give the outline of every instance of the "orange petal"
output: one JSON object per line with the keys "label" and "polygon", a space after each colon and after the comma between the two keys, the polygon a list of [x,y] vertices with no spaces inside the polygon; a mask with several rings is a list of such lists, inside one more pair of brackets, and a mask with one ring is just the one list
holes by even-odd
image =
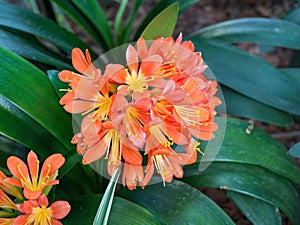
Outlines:
{"label": "orange petal", "polygon": [[49,203],[48,199],[45,195],[41,195],[38,199],[38,202],[39,206],[43,206],[47,207]]}
{"label": "orange petal", "polygon": [[125,161],[125,164],[127,164],[127,163],[134,166],[140,166],[142,163],[142,157],[139,151],[131,149],[124,145],[122,147],[122,155]]}
{"label": "orange petal", "polygon": [[140,69],[145,76],[152,76],[158,69],[161,65],[162,61],[162,58],[158,55],[153,55],[149,57],[148,57],[143,60],[141,64],[141,68]]}
{"label": "orange petal", "polygon": [[72,51],[72,63],[74,68],[78,71],[83,74],[89,69],[90,65],[87,61],[82,51],[78,48],[74,48]]}
{"label": "orange petal", "polygon": [[108,146],[105,146],[101,143],[99,143],[94,146],[88,149],[83,156],[82,163],[85,164],[85,165],[95,161],[103,156],[106,151],[106,147]]}
{"label": "orange petal", "polygon": [[65,158],[60,154],[54,154],[50,156],[44,161],[41,171],[40,178],[44,178],[46,176],[50,176],[56,172],[64,163],[65,162]]}
{"label": "orange petal", "polygon": [[50,208],[52,211],[51,217],[55,219],[61,219],[67,216],[71,209],[71,207],[67,201],[55,201],[50,207]]}
{"label": "orange petal", "polygon": [[64,109],[68,112],[76,114],[85,112],[90,110],[94,108],[95,103],[94,102],[79,100],[73,100],[75,101],[68,102],[64,107]]}
{"label": "orange petal", "polygon": [[63,225],[61,222],[55,219],[51,218],[50,220],[50,224],[53,225]]}
{"label": "orange petal", "polygon": [[61,71],[58,75],[59,79],[64,82],[71,82],[74,76],[74,73],[72,71],[66,70]]}
{"label": "orange petal", "polygon": [[13,225],[22,225],[27,224],[28,218],[29,220],[29,215],[20,215],[13,221]]}
{"label": "orange petal", "polygon": [[192,51],[192,53],[195,49],[194,44],[190,41],[184,41],[181,45],[181,46],[186,48]]}
{"label": "orange petal", "polygon": [[74,95],[74,91],[69,91],[71,92],[67,92],[60,100],[59,103],[62,105],[64,105],[71,102],[72,101],[73,101],[75,96]]}
{"label": "orange petal", "polygon": [[39,170],[38,166],[39,162],[37,155],[32,151],[31,150],[28,154],[27,159],[27,161],[29,169],[30,174],[32,182],[32,183],[36,183]]}
{"label": "orange petal", "polygon": [[30,180],[27,166],[22,160],[17,157],[13,156],[12,156],[7,159],[7,166],[11,173],[16,177],[20,179],[22,178],[24,180]]}
{"label": "orange petal", "polygon": [[131,45],[129,45],[126,51],[126,58],[127,64],[131,73],[131,74],[135,72],[136,74],[138,71],[138,55],[136,49]]}
{"label": "orange petal", "polygon": [[146,42],[143,38],[139,38],[136,45],[138,54],[142,61],[145,57],[147,57],[148,53],[148,48]]}
{"label": "orange petal", "polygon": [[35,199],[36,199],[41,196],[42,192],[42,190],[32,191],[26,188],[23,190],[23,193],[25,197],[25,198],[34,200]]}
{"label": "orange petal", "polygon": [[[152,177],[154,173],[154,166],[155,165],[151,164],[148,163],[146,170],[146,174],[141,186],[143,188],[148,184]],[[149,159],[151,162],[152,164],[152,160],[150,157]]]}
{"label": "orange petal", "polygon": [[117,83],[124,83],[125,81],[126,76],[126,72],[124,66],[119,64],[110,64],[106,66],[106,69],[104,75],[106,77],[109,79],[110,79]]}
{"label": "orange petal", "polygon": [[23,187],[23,186],[20,181],[14,178],[6,178],[4,181],[9,184],[14,185],[12,186],[22,187]]}
{"label": "orange petal", "polygon": [[98,91],[95,87],[92,81],[93,80],[85,79],[80,79],[75,90],[72,90],[75,92],[75,96],[78,98],[86,100],[95,101],[97,100],[98,92]]}

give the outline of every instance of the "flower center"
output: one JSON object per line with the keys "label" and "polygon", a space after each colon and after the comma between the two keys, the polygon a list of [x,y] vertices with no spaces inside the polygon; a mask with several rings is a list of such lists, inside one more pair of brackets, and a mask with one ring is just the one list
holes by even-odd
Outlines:
{"label": "flower center", "polygon": [[166,133],[165,131],[164,133],[164,129],[162,125],[160,124],[158,124],[153,126],[152,125],[149,129],[152,136],[153,135],[159,143],[163,145],[165,147],[169,147],[174,144],[171,137],[170,136],[167,140]]}
{"label": "flower center", "polygon": [[40,207],[42,208],[38,207],[33,208],[32,213],[29,217],[25,225],[36,224],[51,225],[51,210],[47,209],[46,206],[44,206]]}
{"label": "flower center", "polygon": [[140,132],[141,128],[144,124],[141,119],[140,116],[141,116],[137,110],[133,107],[128,107],[126,111],[126,118],[125,116],[126,122],[126,130],[129,136],[133,133],[134,136],[136,137],[140,136]]}
{"label": "flower center", "polygon": [[121,160],[122,150],[122,145],[119,137],[119,133],[116,130],[112,129],[111,129],[105,137],[106,140],[104,141],[108,143],[107,147],[109,148],[110,146],[110,150],[107,149],[105,159],[109,159],[108,161],[109,165],[117,165],[118,161]]}
{"label": "flower center", "polygon": [[101,121],[102,120],[106,120],[109,112],[112,101],[111,100],[109,97],[110,96],[105,96],[99,95],[97,98],[97,102],[95,102],[94,107],[91,109],[81,114],[84,116],[92,111],[95,111],[88,115],[91,117],[93,121],[97,121],[97,120]]}
{"label": "flower center", "polygon": [[126,75],[125,82],[128,86],[127,90],[129,91],[138,92],[142,93],[144,90],[148,89],[147,80],[148,79],[145,79],[144,75],[136,72],[135,70],[131,71],[131,74],[126,68]]}

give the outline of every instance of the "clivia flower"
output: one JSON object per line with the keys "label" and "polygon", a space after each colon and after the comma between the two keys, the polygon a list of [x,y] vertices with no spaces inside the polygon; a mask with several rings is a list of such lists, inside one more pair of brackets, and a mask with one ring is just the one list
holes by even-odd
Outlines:
{"label": "clivia flower", "polygon": [[16,219],[14,218],[0,218],[0,225],[13,225],[14,220]]}
{"label": "clivia flower", "polygon": [[53,203],[48,207],[49,204],[47,196],[41,195],[38,199],[34,200],[28,200],[19,205],[18,206],[19,211],[24,214],[18,216],[14,221],[13,225],[25,225],[23,224],[30,225],[63,225],[59,220],[67,216],[71,209],[71,207],[68,202],[64,201],[57,201]]}
{"label": "clivia flower", "polygon": [[12,209],[16,210],[17,208],[16,204],[0,189],[0,208],[5,209]]}
{"label": "clivia flower", "polygon": [[[217,81],[205,79],[203,73],[207,67],[204,63],[200,52],[195,52],[194,46],[191,41],[182,41],[181,33],[175,41],[172,37],[166,38],[158,38],[149,44],[141,37],[134,46],[129,44],[123,57],[126,61],[125,65],[111,63],[106,65],[105,71],[101,71],[93,64],[87,50],[85,55],[76,47],[72,53],[72,60],[74,68],[80,73],[69,71],[63,71],[58,75],[62,81],[70,83],[70,88],[60,102],[68,112],[75,114],[80,113],[84,117],[81,124],[81,130],[72,138],[72,143],[77,144],[77,152],[83,156],[83,164],[89,164],[103,157],[107,159],[107,168],[110,175],[115,168],[124,164],[123,168],[122,183],[130,189],[134,189],[137,184],[143,187],[148,184],[155,171],[160,175],[164,183],[169,182],[175,177],[179,178],[183,176],[182,166],[196,161],[197,152],[201,152],[199,140],[211,140],[218,127],[214,120],[216,113],[214,108],[222,102],[215,95],[217,88]],[[175,146],[183,146],[181,153],[176,151]],[[146,155],[146,157],[142,157],[142,152]]]}
{"label": "clivia flower", "polygon": [[58,169],[64,164],[65,158],[60,154],[54,154],[48,157],[44,162],[40,171],[40,162],[36,154],[32,151],[30,151],[27,156],[27,160],[28,166],[22,160],[15,156],[8,157],[7,164],[8,168],[14,177],[15,178],[6,178],[4,181],[12,185],[19,187],[24,188],[23,193],[26,199],[36,199],[42,195],[43,191],[47,186],[51,186],[60,183],[56,178],[58,174]]}
{"label": "clivia flower", "polygon": [[0,191],[1,189],[5,192],[15,197],[19,200],[23,200],[23,196],[21,192],[13,185],[10,184],[6,182],[7,177],[0,169]]}

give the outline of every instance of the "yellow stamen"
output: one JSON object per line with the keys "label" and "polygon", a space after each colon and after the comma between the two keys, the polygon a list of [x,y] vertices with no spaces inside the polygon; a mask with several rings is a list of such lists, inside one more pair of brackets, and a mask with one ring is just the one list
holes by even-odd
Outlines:
{"label": "yellow stamen", "polygon": [[46,206],[42,206],[40,209],[40,207],[36,207],[32,209],[32,213],[27,220],[28,221],[24,224],[27,225],[31,225],[29,224],[38,225],[42,224],[45,225],[51,225],[51,210],[46,208]]}
{"label": "yellow stamen", "polygon": [[174,145],[172,144],[174,143],[169,141],[173,139],[167,139],[165,130],[161,124],[156,124],[158,125],[151,126],[149,129],[151,134],[155,137],[157,141],[163,145],[165,147],[170,147],[172,145]]}
{"label": "yellow stamen", "polygon": [[20,168],[21,166],[21,164],[18,164],[17,169],[21,176],[20,180],[23,186],[31,190],[33,189],[33,188],[30,178],[25,177]]}
{"label": "yellow stamen", "polygon": [[165,176],[169,174],[172,169],[172,166],[166,155],[156,155],[152,157],[153,162],[156,168],[158,175],[159,173],[163,181],[163,185],[165,186]]}

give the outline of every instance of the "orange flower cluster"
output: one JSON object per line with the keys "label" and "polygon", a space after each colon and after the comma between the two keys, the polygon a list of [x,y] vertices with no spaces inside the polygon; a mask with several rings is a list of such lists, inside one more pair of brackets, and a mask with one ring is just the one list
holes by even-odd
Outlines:
{"label": "orange flower cluster", "polygon": [[[40,163],[36,154],[32,151],[30,151],[27,157],[27,166],[20,158],[13,156],[9,157],[7,161],[7,165],[13,177],[8,177],[0,170],[0,225],[22,225],[26,224],[31,225],[62,225],[62,223],[57,220],[64,218],[69,213],[71,208],[68,202],[64,201],[56,201],[48,208],[48,200],[46,196],[48,193],[51,187],[59,182],[56,178],[58,174],[58,170],[63,164],[65,160],[61,154],[54,154],[48,157],[44,162],[40,171],[39,165]],[[17,199],[13,202],[7,194]]]}
{"label": "orange flower cluster", "polygon": [[[182,166],[196,161],[199,144],[199,140],[211,140],[218,125],[214,123],[215,107],[221,103],[220,99],[214,96],[217,91],[217,83],[213,80],[208,80],[204,77],[203,73],[206,68],[200,52],[195,52],[193,43],[189,41],[182,42],[182,34],[175,41],[172,37],[155,39],[149,46],[142,37],[138,40],[135,46],[129,45],[124,56],[126,60],[126,65],[116,64],[108,64],[103,74],[92,62],[87,50],[84,55],[80,49],[76,48],[72,50],[72,63],[77,72],[65,70],[59,73],[59,78],[63,81],[69,83],[69,88],[60,101],[66,111],[75,114],[81,113],[83,117],[80,132],[73,137],[72,143],[77,144],[77,152],[83,156],[83,164],[89,164],[104,156],[107,160],[107,167],[109,174],[123,163],[122,183],[132,190],[138,185],[143,187],[147,185],[156,170],[164,182],[170,182],[174,176],[179,178],[183,176]],[[173,146],[182,146],[180,152]],[[146,166],[145,171],[142,166]]]}

